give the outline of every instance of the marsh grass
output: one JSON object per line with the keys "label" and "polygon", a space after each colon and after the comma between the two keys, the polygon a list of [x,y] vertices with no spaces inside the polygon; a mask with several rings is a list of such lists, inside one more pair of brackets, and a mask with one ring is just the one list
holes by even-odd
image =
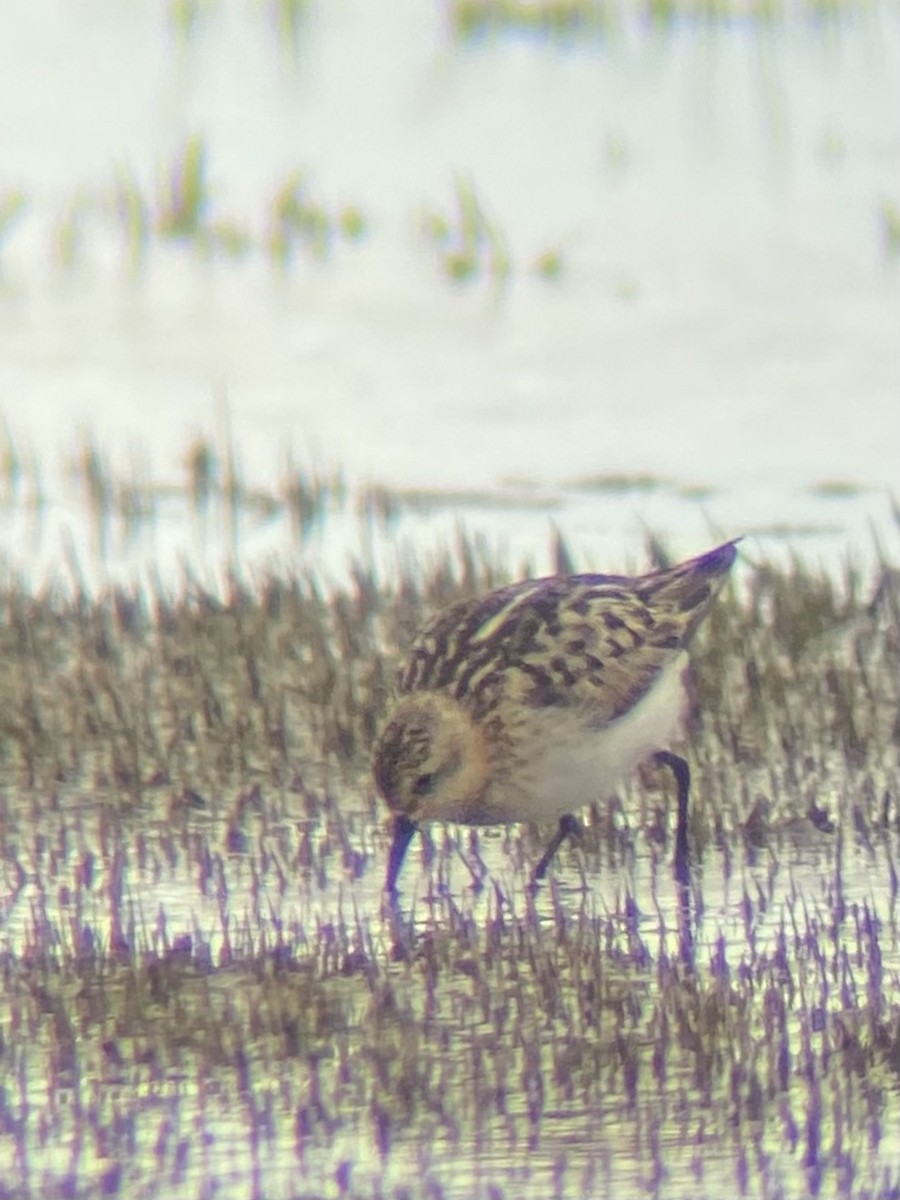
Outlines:
{"label": "marsh grass", "polygon": [[332,213],[315,195],[310,182],[304,172],[297,171],[290,174],[277,190],[271,205],[270,228],[267,239],[267,249],[271,259],[284,270],[291,265],[299,250],[314,260],[323,261],[339,241],[355,242],[361,239],[367,231],[367,219],[359,208],[349,204]]}
{"label": "marsh grass", "polygon": [[[434,250],[443,275],[454,284],[464,285],[486,282],[499,294],[508,284],[514,269],[520,269],[522,264],[514,260],[508,246],[508,239],[497,219],[491,216],[472,182],[462,177],[456,177],[452,201],[444,209],[426,205],[420,216],[419,225],[425,244]],[[527,267],[533,275],[549,283],[558,282],[565,274],[565,253],[560,243],[538,252]]]}
{"label": "marsh grass", "polygon": [[293,266],[298,258],[319,263],[333,254],[339,244],[357,242],[366,235],[369,221],[357,205],[327,206],[316,193],[306,172],[294,169],[276,187],[266,206],[265,229],[257,230],[222,211],[209,178],[209,147],[205,139],[195,134],[184,143],[164,172],[165,180],[155,206],[151,209],[132,180],[123,196],[120,184],[118,210],[130,247],[135,245],[136,231],[143,231],[143,215],[148,209],[155,214],[156,231],[161,238],[178,241],[196,247],[206,255],[240,260],[252,252],[263,252],[281,271]]}
{"label": "marsh grass", "polygon": [[883,199],[880,206],[879,217],[880,222],[884,257],[888,261],[896,259],[900,253],[900,208],[895,200]]}
{"label": "marsh grass", "polygon": [[[42,586],[8,575],[0,585],[0,831],[6,896],[0,907],[0,1169],[13,1194],[90,1194],[393,1196],[793,1195],[896,1196],[900,1178],[894,1130],[900,1109],[900,941],[897,912],[900,573],[884,560],[873,578],[757,562],[745,544],[741,571],[713,609],[696,648],[689,751],[696,775],[690,828],[699,861],[690,894],[677,897],[671,877],[672,795],[654,773],[593,813],[581,846],[563,855],[549,884],[534,896],[523,885],[546,832],[435,830],[410,859],[406,902],[391,908],[380,899],[387,834],[368,776],[369,748],[388,701],[396,661],[424,616],[462,595],[489,589],[509,577],[484,543],[463,537],[444,554],[385,577],[360,560],[340,586],[271,572],[248,584],[235,575],[214,592],[186,574],[178,588]],[[213,447],[199,443],[188,457],[191,494],[200,513],[241,476]],[[100,523],[118,521],[127,498],[90,442],[76,464]],[[826,869],[795,873],[790,857],[811,850]],[[573,554],[557,532],[555,561],[569,566]]]}
{"label": "marsh grass", "polygon": [[[328,203],[315,191],[306,172],[292,169],[261,201],[258,214],[240,218],[228,210],[228,200],[216,185],[209,141],[199,134],[191,134],[156,169],[158,180],[155,189],[146,188],[130,164],[118,164],[107,178],[76,186],[51,218],[54,259],[65,272],[111,256],[107,248],[118,244],[122,265],[134,276],[146,265],[151,248],[171,245],[195,252],[202,261],[239,262],[254,256],[269,261],[282,272],[305,263],[323,263],[341,248],[361,242],[369,232],[369,217],[357,203]],[[40,212],[24,189],[0,190],[0,255],[26,219]]]}
{"label": "marsh grass", "polygon": [[[145,189],[130,166],[116,166],[108,180],[76,187],[51,218],[54,259],[65,272],[110,256],[98,248],[117,241],[120,261],[129,276],[140,274],[153,247],[174,246],[195,252],[202,261],[239,263],[251,259],[267,261],[283,275],[333,260],[341,250],[362,244],[373,230],[367,207],[356,201],[332,201],[318,194],[306,169],[293,169],[261,200],[259,213],[241,218],[227,211],[227,202],[210,181],[210,146],[202,136],[192,134],[157,170],[160,179],[154,195]],[[550,285],[563,281],[573,257],[572,237],[556,235],[541,249],[513,253],[500,218],[490,215],[473,181],[457,178],[453,183],[453,197],[445,206],[423,205],[414,221],[421,242],[436,257],[442,277],[456,286],[488,282],[499,295],[516,275],[530,275]],[[24,190],[0,191],[0,256],[27,219],[39,211]],[[897,258],[898,226],[896,203],[886,199],[874,203],[881,253],[888,264]],[[623,285],[623,297],[631,294],[631,285]]]}
{"label": "marsh grass", "polygon": [[428,208],[422,213],[421,228],[426,241],[437,250],[444,274],[451,280],[460,284],[485,278],[499,289],[507,282],[510,272],[510,262],[505,238],[497,223],[488,214],[472,183],[464,178],[456,178],[453,201],[447,210]]}
{"label": "marsh grass", "polygon": [[[345,510],[348,490],[339,470],[325,472],[302,468],[290,454],[286,455],[274,484],[266,488],[245,483],[242,463],[229,436],[217,440],[199,436],[184,449],[179,479],[163,483],[153,478],[150,467],[140,454],[134,454],[125,462],[115,462],[99,441],[87,434],[79,439],[67,460],[64,481],[69,499],[79,502],[86,518],[92,561],[107,565],[133,546],[154,544],[163,516],[177,511],[178,520],[191,520],[204,538],[212,527],[223,530],[225,543],[233,556],[240,551],[241,529],[261,522],[280,520],[290,535],[288,543],[297,549],[304,548],[329,515]],[[7,429],[3,429],[6,445],[0,453],[0,500],[10,513],[30,508],[38,522],[46,502],[42,477],[34,458],[17,444]],[[434,503],[448,503],[452,497],[436,497]],[[415,507],[409,498],[401,497],[405,507]],[[81,575],[76,564],[72,574]]]}
{"label": "marsh grass", "polygon": [[680,23],[709,28],[739,21],[761,30],[797,17],[817,22],[828,21],[837,22],[863,10],[855,0],[728,0],[643,0],[637,4],[618,0],[451,0],[448,4],[449,21],[455,35],[462,40],[473,40],[487,36],[524,35],[568,42],[587,39],[614,38],[624,24],[636,22],[652,34],[671,31]]}
{"label": "marsh grass", "polygon": [[597,36],[613,31],[617,19],[616,6],[604,0],[493,0],[453,0],[448,5],[450,22],[456,36],[465,39],[514,32],[569,39]]}

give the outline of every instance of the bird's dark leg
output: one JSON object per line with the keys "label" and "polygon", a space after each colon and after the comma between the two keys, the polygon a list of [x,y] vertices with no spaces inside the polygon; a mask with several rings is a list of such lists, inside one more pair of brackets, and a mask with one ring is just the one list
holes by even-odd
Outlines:
{"label": "bird's dark leg", "polygon": [[572,814],[566,814],[560,818],[559,825],[557,830],[547,849],[541,858],[534,870],[532,878],[533,882],[537,882],[543,878],[548,866],[562,843],[567,837],[575,839],[583,833],[583,826],[577,817]]}
{"label": "bird's dark leg", "polygon": [[687,824],[690,783],[690,770],[687,762],[682,758],[669,751],[660,751],[655,756],[656,762],[671,769],[675,777],[678,793],[678,810],[676,831],[675,864],[676,879],[681,883],[690,879]]}
{"label": "bird's dark leg", "polygon": [[404,858],[409,843],[417,829],[417,824],[405,815],[399,814],[394,819],[394,834],[389,856],[385,887],[385,891],[392,895],[396,895],[397,887],[397,880]]}

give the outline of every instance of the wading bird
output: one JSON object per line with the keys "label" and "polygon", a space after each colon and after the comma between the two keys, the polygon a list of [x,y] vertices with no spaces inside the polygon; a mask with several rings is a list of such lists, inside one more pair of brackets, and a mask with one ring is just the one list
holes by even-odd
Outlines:
{"label": "wading bird", "polygon": [[594,574],[558,575],[516,583],[455,605],[439,615],[418,635],[398,676],[398,700],[379,737],[374,756],[374,781],[395,817],[385,888],[393,895],[408,844],[419,825],[439,820],[476,825],[557,820],[557,831],[533,872],[539,881],[563,840],[581,832],[577,811],[606,796],[644,761],[652,758],[674,770],[678,791],[675,866],[680,879],[688,870],[687,819],[690,774],[687,762],[668,748],[680,731],[686,705],[686,649],[736,559],[735,540],[681,564],[636,577]]}

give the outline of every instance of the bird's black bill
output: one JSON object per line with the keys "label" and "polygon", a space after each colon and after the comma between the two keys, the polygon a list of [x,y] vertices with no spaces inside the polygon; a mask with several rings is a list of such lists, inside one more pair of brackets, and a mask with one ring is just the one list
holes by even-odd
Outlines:
{"label": "bird's black bill", "polygon": [[397,881],[409,843],[417,829],[415,822],[403,815],[396,815],[394,822],[394,834],[389,856],[385,890],[391,894],[395,894]]}
{"label": "bird's black bill", "polygon": [[564,841],[568,838],[575,840],[583,833],[583,827],[577,817],[572,814],[566,814],[560,820],[557,831],[547,849],[534,870],[532,877],[532,882],[537,883],[543,878],[551,861]]}

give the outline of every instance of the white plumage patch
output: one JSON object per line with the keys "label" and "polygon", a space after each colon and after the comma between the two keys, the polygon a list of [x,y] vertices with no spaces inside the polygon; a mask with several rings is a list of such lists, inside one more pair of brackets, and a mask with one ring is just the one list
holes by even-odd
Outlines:
{"label": "white plumage patch", "polygon": [[591,727],[589,714],[571,708],[539,709],[521,741],[526,753],[506,776],[493,782],[483,804],[485,821],[549,823],[605,798],[654,752],[665,748],[679,736],[685,713],[687,695],[683,678],[689,657],[682,651],[674,657],[650,690],[631,710],[614,722],[599,729]]}

